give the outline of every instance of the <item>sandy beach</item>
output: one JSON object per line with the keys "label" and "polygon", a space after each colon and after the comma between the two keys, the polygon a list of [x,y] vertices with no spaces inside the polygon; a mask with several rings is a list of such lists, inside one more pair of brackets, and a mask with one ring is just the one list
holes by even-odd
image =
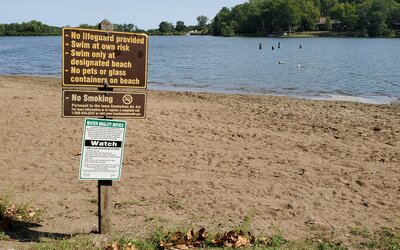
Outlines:
{"label": "sandy beach", "polygon": [[[344,102],[302,100],[284,97],[175,92],[148,91],[147,119],[128,119],[122,176],[113,186],[113,232],[145,237],[159,228],[184,228],[204,226],[211,232],[237,228],[246,216],[253,216],[250,229],[254,234],[271,233],[279,228],[287,239],[309,238],[316,234],[315,228],[346,244],[354,240],[348,231],[354,227],[365,227],[372,230],[383,226],[392,227],[399,226],[400,220],[400,104],[378,105]],[[32,228],[32,232],[43,232],[55,234],[88,233],[97,228],[97,181],[79,181],[79,167],[83,122],[83,118],[61,118],[61,78],[0,76],[0,108],[1,176],[0,194],[12,191],[17,202],[27,202],[44,211],[41,227]],[[0,247],[12,243],[0,241]]]}

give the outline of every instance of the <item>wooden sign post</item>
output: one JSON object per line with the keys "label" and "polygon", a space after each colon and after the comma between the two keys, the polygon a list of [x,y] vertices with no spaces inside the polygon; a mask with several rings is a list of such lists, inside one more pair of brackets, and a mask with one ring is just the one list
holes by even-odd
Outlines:
{"label": "wooden sign post", "polygon": [[[112,234],[112,180],[119,180],[120,175],[102,175],[98,173],[110,174],[110,169],[115,170],[115,162],[113,163],[112,157],[106,158],[92,159],[101,154],[103,147],[110,147],[112,151],[118,151],[119,147],[123,148],[119,142],[101,138],[108,134],[101,129],[92,128],[97,124],[105,129],[109,125],[116,130],[122,123],[125,130],[125,121],[112,120],[112,117],[137,118],[146,118],[146,92],[139,93],[130,91],[113,92],[114,88],[125,88],[147,90],[148,38],[146,34],[113,31],[113,24],[105,19],[99,25],[99,30],[74,28],[63,28],[62,34],[62,85],[67,88],[96,87],[98,90],[64,89],[62,95],[63,117],[85,117],[85,132],[87,126],[96,131],[98,138],[87,140],[83,145],[83,151],[85,146],[93,147],[87,150],[91,152],[97,151],[92,155],[80,160],[84,168],[84,175],[80,176],[81,180],[87,179],[98,180],[98,214],[99,234]],[[107,120],[96,121],[92,120],[87,124],[88,117],[100,117]],[[120,165],[122,166],[122,155]]]}
{"label": "wooden sign post", "polygon": [[[112,180],[98,180],[98,214],[99,234],[111,234],[112,230]],[[99,29],[109,31],[113,31],[113,26],[111,22],[106,19],[99,23]],[[104,88],[99,88],[99,90],[107,91],[111,91],[114,89],[109,89],[108,84],[104,84]],[[103,117],[106,118],[106,116]]]}
{"label": "wooden sign post", "polygon": [[102,234],[111,234],[112,230],[112,180],[98,180],[98,215],[99,233]]}

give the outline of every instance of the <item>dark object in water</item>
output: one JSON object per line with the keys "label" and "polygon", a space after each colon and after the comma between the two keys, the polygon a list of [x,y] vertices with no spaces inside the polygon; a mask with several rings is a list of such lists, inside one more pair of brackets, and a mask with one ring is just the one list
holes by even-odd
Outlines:
{"label": "dark object in water", "polygon": [[272,46],[272,50],[275,50],[274,46]]}
{"label": "dark object in water", "polygon": [[261,51],[262,47],[262,43],[259,43],[259,48]]}
{"label": "dark object in water", "polygon": [[300,49],[302,49],[302,45],[300,43],[299,48]]}
{"label": "dark object in water", "polygon": [[280,49],[280,42],[278,42],[278,49]]}

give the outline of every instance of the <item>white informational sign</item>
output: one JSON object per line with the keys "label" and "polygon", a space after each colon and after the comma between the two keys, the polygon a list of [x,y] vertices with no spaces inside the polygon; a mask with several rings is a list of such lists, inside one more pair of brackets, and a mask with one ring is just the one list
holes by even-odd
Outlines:
{"label": "white informational sign", "polygon": [[82,146],[82,150],[80,168],[80,180],[120,180],[123,155],[123,150],[125,137],[126,121],[101,119],[85,118]]}

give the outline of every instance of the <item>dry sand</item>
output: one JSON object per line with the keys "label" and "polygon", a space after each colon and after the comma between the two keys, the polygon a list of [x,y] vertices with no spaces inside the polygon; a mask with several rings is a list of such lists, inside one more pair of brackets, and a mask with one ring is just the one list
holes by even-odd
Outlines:
{"label": "dry sand", "polygon": [[[205,226],[208,230],[221,231],[239,226],[245,216],[254,215],[251,226],[253,233],[270,233],[278,227],[288,239],[313,237],[317,228],[346,243],[352,240],[348,230],[353,227],[366,227],[372,230],[383,226],[394,227],[400,224],[400,105],[376,105],[356,103],[301,100],[283,97],[148,91],[147,120],[128,120],[122,175],[122,180],[114,182],[113,190],[114,214],[114,232],[145,237],[159,227],[169,228]],[[97,227],[97,181],[79,181],[78,176],[83,123],[83,118],[61,118],[61,80],[56,78],[0,76],[1,177],[0,194],[9,191],[13,192],[18,202],[29,202],[35,207],[45,210],[42,227],[32,228],[32,235],[42,232],[56,234],[87,233]],[[10,243],[0,241],[0,246]]]}

